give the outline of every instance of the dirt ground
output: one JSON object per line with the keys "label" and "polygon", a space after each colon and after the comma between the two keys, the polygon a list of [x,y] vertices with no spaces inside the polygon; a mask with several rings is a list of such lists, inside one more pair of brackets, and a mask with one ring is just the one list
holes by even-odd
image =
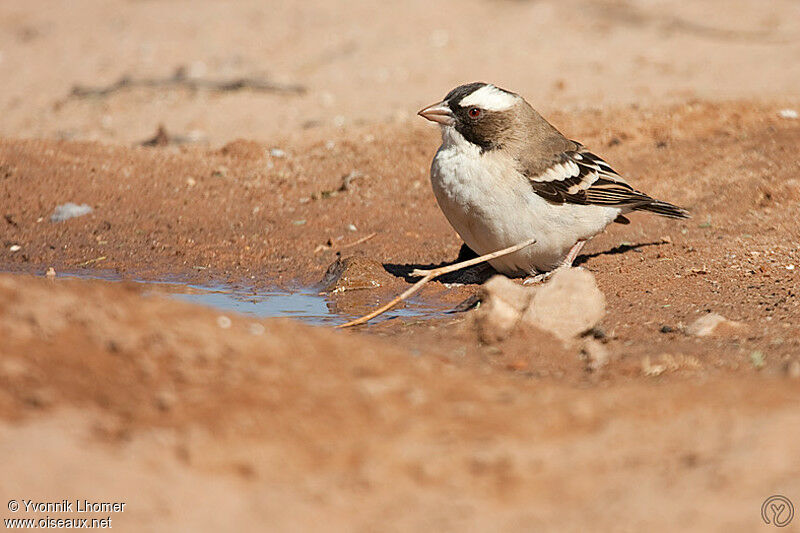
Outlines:
{"label": "dirt ground", "polygon": [[[0,452],[5,459],[0,494],[7,501],[80,499],[127,502],[125,512],[111,513],[113,527],[127,531],[676,531],[752,531],[763,527],[761,504],[774,493],[800,504],[800,122],[788,110],[800,111],[800,9],[795,2],[444,1],[403,3],[90,1],[32,3],[6,0],[0,6],[0,77],[14,82],[0,85]],[[577,262],[595,275],[608,309],[595,332],[609,359],[599,370],[588,367],[579,342],[565,344],[545,332],[527,331],[496,343],[481,342],[468,313],[393,319],[343,332],[284,319],[259,319],[180,303],[133,284],[45,278],[46,269],[150,280],[175,280],[261,289],[316,286],[336,257],[358,256],[379,262],[381,288],[329,296],[329,307],[352,317],[407,288],[411,269],[453,261],[462,245],[436,206],[427,177],[439,132],[413,114],[461,82],[488,80],[523,94],[564,133],[595,150],[642,191],[689,208],[694,218],[680,222],[639,214],[590,241]],[[475,282],[460,286],[434,282],[418,298],[432,307],[448,310],[478,290]],[[221,81],[255,77],[275,85],[270,91],[189,89],[186,80]],[[711,311],[743,324],[708,337],[688,335],[686,326]],[[57,204],[90,204],[93,213],[62,222],[49,221]],[[134,83],[106,94],[86,95],[74,86],[102,87],[124,76]],[[70,515],[4,511],[3,519]],[[168,134],[155,146],[141,146],[161,124]]]}

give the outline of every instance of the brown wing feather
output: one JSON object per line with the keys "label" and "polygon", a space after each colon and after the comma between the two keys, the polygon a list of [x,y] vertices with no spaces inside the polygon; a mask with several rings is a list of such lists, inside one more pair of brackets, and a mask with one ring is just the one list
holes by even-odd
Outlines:
{"label": "brown wing feather", "polygon": [[534,175],[529,172],[525,172],[535,191],[547,200],[557,203],[571,203],[587,205],[632,206],[653,202],[652,198],[634,189],[602,159],[579,145],[577,150],[566,151],[555,157],[549,168]]}
{"label": "brown wing feather", "polygon": [[668,203],[659,201],[633,188],[601,158],[585,149],[582,145],[575,143],[577,149],[565,151],[557,155],[545,170],[536,172],[525,170],[525,174],[537,194],[549,201],[560,204],[567,203],[627,208],[631,210],[646,210],[665,216],[677,218],[688,218],[688,211]]}

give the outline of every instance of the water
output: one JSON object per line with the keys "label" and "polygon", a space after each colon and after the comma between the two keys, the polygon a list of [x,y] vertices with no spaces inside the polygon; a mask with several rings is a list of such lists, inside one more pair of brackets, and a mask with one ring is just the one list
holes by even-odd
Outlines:
{"label": "water", "polygon": [[[364,314],[379,306],[382,302],[365,290],[342,294],[332,297],[309,288],[256,290],[225,285],[202,285],[170,281],[133,280],[133,282],[153,288],[146,295],[160,294],[178,300],[227,312],[234,312],[259,318],[276,317],[292,318],[314,325],[339,325]],[[400,317],[406,318],[432,316],[442,313],[414,299],[405,303],[405,307],[394,309],[375,319],[374,323]],[[63,273],[59,272],[56,279],[65,278],[93,279],[109,282],[120,282],[122,278],[106,272],[79,271]]]}

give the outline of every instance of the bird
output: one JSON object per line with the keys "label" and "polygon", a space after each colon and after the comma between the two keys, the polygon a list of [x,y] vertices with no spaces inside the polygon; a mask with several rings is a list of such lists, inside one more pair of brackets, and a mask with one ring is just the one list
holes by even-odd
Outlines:
{"label": "bird", "polygon": [[634,188],[605,161],[578,142],[568,139],[546,120],[520,95],[488,83],[475,82],[457,86],[443,100],[420,110],[418,115],[441,126],[442,142],[432,161],[430,175],[433,192],[442,212],[469,249],[479,255],[491,253],[536,238],[535,243],[516,252],[488,261],[497,272],[513,277],[525,277],[526,284],[544,280],[557,269],[571,267],[585,243],[612,223],[629,224],[626,213],[642,211],[676,219],[690,218],[687,209],[654,198]]}

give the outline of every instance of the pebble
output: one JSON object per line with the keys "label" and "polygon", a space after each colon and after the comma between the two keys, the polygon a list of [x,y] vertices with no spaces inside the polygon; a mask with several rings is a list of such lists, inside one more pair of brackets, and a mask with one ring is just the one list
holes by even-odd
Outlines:
{"label": "pebble", "polygon": [[734,336],[740,333],[746,327],[743,323],[730,320],[716,313],[709,313],[699,318],[687,327],[686,333],[690,335],[699,337],[714,336]]}
{"label": "pebble", "polygon": [[263,335],[265,332],[265,328],[262,324],[256,323],[252,323],[247,327],[251,335],[258,336]]}
{"label": "pebble", "polygon": [[796,119],[800,116],[796,110],[786,108],[788,109],[783,109],[779,111],[778,115],[782,118],[787,119]]}
{"label": "pebble", "polygon": [[581,334],[593,328],[605,315],[605,299],[598,287],[592,274],[581,267],[556,271],[546,285],[530,287],[520,285],[503,276],[494,276],[481,287],[480,295],[481,305],[472,314],[480,339],[487,343],[502,340],[518,327],[531,327],[549,332],[565,342],[571,341]]}
{"label": "pebble", "polygon": [[544,286],[534,288],[535,292],[531,304],[522,316],[522,322],[532,325],[550,332],[565,342],[594,327],[605,316],[605,297],[597,286],[594,276],[588,271],[582,268],[571,268],[556,271]]}
{"label": "pebble", "polygon": [[478,334],[482,342],[489,344],[503,340],[513,331],[519,322],[522,314],[528,306],[533,295],[533,288],[525,287],[515,283],[507,277],[500,275],[495,275],[481,286],[479,293],[481,304],[472,314]]}
{"label": "pebble", "polygon": [[585,361],[587,370],[591,372],[595,372],[601,369],[607,365],[609,360],[609,354],[607,349],[601,342],[590,338],[585,340],[581,349],[581,358]]}
{"label": "pebble", "polygon": [[320,284],[324,292],[340,293],[351,290],[376,288],[391,283],[393,277],[387,273],[381,263],[371,258],[359,256],[350,256],[343,258],[337,258],[328,268]]}
{"label": "pebble", "polygon": [[9,251],[13,253],[19,251],[21,248],[21,246],[16,244],[15,245],[11,245],[9,248]]}
{"label": "pebble", "polygon": [[231,319],[226,316],[222,315],[217,317],[217,323],[219,327],[223,329],[227,329],[231,327],[232,323]]}
{"label": "pebble", "polygon": [[70,202],[57,206],[50,218],[51,222],[61,222],[73,218],[83,216],[92,212],[93,211],[92,207],[87,204],[78,205]]}
{"label": "pebble", "polygon": [[282,158],[286,157],[286,153],[284,150],[277,148],[272,148],[270,151],[270,155],[273,157],[278,158]]}

